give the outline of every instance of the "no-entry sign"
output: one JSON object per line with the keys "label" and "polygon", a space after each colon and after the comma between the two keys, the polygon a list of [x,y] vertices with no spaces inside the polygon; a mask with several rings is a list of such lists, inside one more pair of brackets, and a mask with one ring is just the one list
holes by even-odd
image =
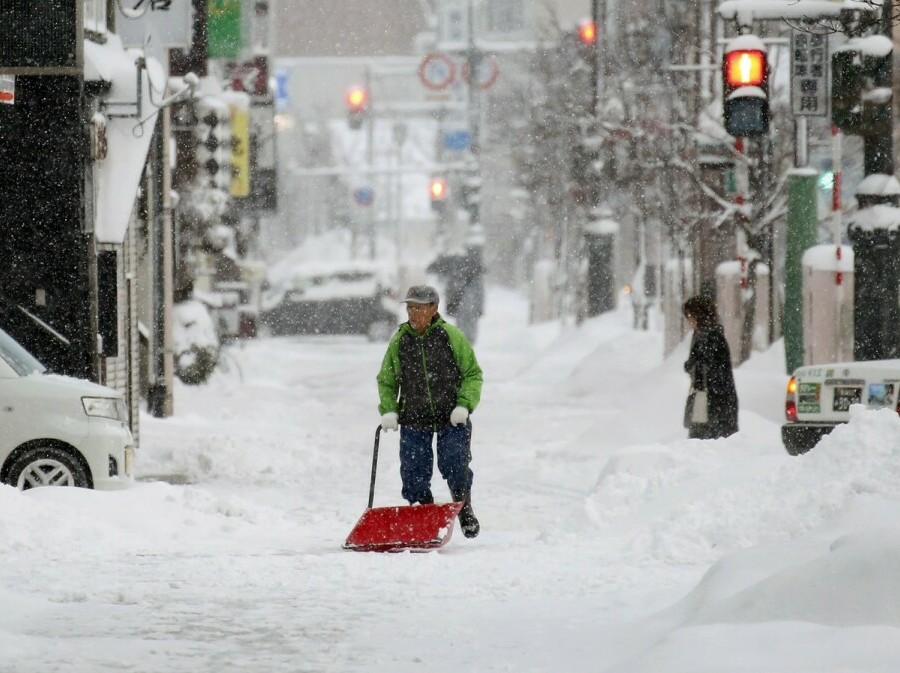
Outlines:
{"label": "no-entry sign", "polygon": [[426,87],[433,90],[442,90],[451,84],[455,77],[456,73],[456,67],[454,62],[449,56],[439,53],[434,53],[426,56],[422,61],[418,70],[419,78]]}

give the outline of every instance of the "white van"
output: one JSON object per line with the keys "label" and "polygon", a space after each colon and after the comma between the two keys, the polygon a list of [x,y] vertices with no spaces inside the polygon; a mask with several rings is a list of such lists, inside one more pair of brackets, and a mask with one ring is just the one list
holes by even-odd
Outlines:
{"label": "white van", "polygon": [[900,359],[805,366],[797,369],[788,384],[785,410],[787,422],[782,426],[782,437],[785,448],[792,455],[802,454],[814,447],[822,437],[836,426],[849,420],[849,409],[852,404],[862,404],[874,409],[888,407],[900,411],[897,392],[900,387]]}
{"label": "white van", "polygon": [[132,485],[133,439],[127,423],[128,415],[123,395],[117,391],[86,380],[44,373],[46,368],[0,328],[0,482],[24,489],[41,486],[71,486],[102,489],[116,489]]}

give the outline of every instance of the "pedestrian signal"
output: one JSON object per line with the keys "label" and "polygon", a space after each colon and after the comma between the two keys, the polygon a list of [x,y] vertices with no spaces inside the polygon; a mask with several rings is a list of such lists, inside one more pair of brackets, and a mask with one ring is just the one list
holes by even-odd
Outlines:
{"label": "pedestrian signal", "polygon": [[768,82],[769,70],[765,48],[761,40],[753,35],[743,35],[731,41],[726,48],[723,61],[723,115],[726,132],[735,137],[758,136],[768,133],[770,117],[768,90]]}

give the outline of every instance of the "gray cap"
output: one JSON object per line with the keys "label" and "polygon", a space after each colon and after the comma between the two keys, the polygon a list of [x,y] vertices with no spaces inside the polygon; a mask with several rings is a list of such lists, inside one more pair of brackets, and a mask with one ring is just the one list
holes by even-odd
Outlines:
{"label": "gray cap", "polygon": [[439,296],[437,291],[434,287],[426,285],[411,286],[408,291],[405,299],[401,300],[403,303],[426,304],[439,303]]}

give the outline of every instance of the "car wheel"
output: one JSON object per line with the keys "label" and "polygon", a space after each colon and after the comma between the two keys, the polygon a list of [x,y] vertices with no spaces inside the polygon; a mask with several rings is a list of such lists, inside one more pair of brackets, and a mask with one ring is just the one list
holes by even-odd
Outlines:
{"label": "car wheel", "polygon": [[367,337],[371,342],[385,341],[389,340],[395,331],[395,325],[386,321],[377,321],[370,324],[367,330]]}
{"label": "car wheel", "polygon": [[8,483],[22,490],[38,487],[53,486],[88,487],[89,483],[85,470],[79,462],[69,453],[59,448],[46,446],[29,449],[21,455],[11,466],[8,477]]}

